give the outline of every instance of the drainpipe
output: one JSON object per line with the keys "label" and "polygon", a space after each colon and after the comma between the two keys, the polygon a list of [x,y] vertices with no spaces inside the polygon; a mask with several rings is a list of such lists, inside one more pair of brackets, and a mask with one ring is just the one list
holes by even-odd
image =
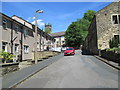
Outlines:
{"label": "drainpipe", "polygon": [[22,62],[23,58],[23,34],[25,23],[25,21],[23,27],[22,25],[21,34],[21,38],[20,42],[21,46],[21,53],[20,58],[20,62]]}
{"label": "drainpipe", "polygon": [[13,24],[14,22],[12,20],[11,25],[11,54],[13,54]]}

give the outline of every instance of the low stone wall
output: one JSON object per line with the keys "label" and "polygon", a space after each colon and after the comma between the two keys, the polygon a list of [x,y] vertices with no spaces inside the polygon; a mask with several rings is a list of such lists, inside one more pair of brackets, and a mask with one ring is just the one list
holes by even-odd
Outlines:
{"label": "low stone wall", "polygon": [[11,72],[13,72],[19,70],[19,63],[5,63],[7,64],[2,64],[0,65],[1,67],[0,66],[1,75],[5,75]]}
{"label": "low stone wall", "polygon": [[102,50],[101,53],[101,57],[102,57],[108,60],[108,61],[112,61],[118,63],[120,63],[120,54],[117,54],[111,51]]}
{"label": "low stone wall", "polygon": [[[55,56],[59,54],[59,52],[53,51],[40,51],[42,52],[37,52],[37,56],[38,60],[45,59],[50,57]],[[34,57],[35,53],[33,51],[33,56],[32,60],[34,60]]]}

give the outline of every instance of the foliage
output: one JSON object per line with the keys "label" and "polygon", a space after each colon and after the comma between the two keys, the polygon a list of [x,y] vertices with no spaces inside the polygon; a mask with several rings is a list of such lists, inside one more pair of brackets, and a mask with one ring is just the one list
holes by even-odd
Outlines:
{"label": "foliage", "polygon": [[120,48],[109,48],[111,49],[106,49],[106,51],[110,51],[120,54]]}
{"label": "foliage", "polygon": [[114,47],[118,48],[119,41],[117,40],[119,39],[112,38],[112,41],[111,39],[109,43],[110,47],[110,48],[114,48]]}
{"label": "foliage", "polygon": [[84,17],[81,19],[77,19],[77,21],[73,22],[71,22],[73,23],[69,25],[65,33],[66,43],[67,46],[74,47],[78,47],[82,44],[86,37],[88,33],[88,29],[93,17],[96,12],[92,10],[88,10],[85,14],[84,12]]}
{"label": "foliage", "polygon": [[15,55],[9,53],[4,51],[3,49],[0,53],[0,58],[2,58],[2,62],[5,63],[3,62],[8,62],[12,61],[13,57],[15,57]]}

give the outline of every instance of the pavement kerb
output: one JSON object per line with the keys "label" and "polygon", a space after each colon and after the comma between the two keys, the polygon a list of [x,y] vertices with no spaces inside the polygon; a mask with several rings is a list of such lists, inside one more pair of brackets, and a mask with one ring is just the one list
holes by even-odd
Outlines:
{"label": "pavement kerb", "polygon": [[[49,61],[48,59],[48,64],[45,65],[42,65],[42,67],[41,68],[37,69],[31,73],[20,79],[16,82],[14,84],[10,85],[8,87],[3,87],[3,88],[9,88],[10,89],[10,88],[13,88],[19,84],[27,79],[37,73],[38,72],[43,69],[55,62],[58,61],[58,60],[55,59],[57,56],[59,60],[59,57],[61,56],[61,54],[54,57],[51,57],[51,60]],[[36,64],[34,67],[37,67],[40,63]],[[28,66],[26,69],[29,68]],[[46,62],[43,62],[43,63],[46,63]],[[55,59],[54,61],[53,59]],[[16,71],[19,72],[19,71]],[[52,61],[50,62],[50,61]],[[46,61],[46,60],[45,60]]]}
{"label": "pavement kerb", "polygon": [[109,65],[118,70],[120,70],[120,66],[112,65],[114,64],[108,63],[110,62],[105,59],[99,56],[95,55],[94,55],[96,58]]}

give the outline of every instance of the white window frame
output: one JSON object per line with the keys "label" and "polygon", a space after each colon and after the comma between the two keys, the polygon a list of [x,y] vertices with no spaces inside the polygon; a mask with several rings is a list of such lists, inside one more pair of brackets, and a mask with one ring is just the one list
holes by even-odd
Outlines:
{"label": "white window frame", "polygon": [[[5,19],[3,19],[2,24],[3,24],[3,28],[6,29],[7,27],[7,20]],[[4,26],[5,23],[5,28]]]}
{"label": "white window frame", "polygon": [[[2,49],[6,52],[7,52],[7,42],[5,42],[3,40],[2,45]],[[5,48],[5,50],[3,49],[3,45]],[[4,45],[3,44],[4,42]]]}
{"label": "white window frame", "polygon": [[24,46],[24,52],[27,53],[29,52],[29,46],[25,45]]}
{"label": "white window frame", "polygon": [[[113,25],[117,25],[120,24],[119,18],[120,18],[119,16],[120,14],[112,14],[111,17],[111,21]],[[113,17],[114,16],[116,15],[117,16],[117,20],[118,24],[114,24]]]}
{"label": "white window frame", "polygon": [[15,44],[15,52],[18,52],[19,48],[19,44]]}

